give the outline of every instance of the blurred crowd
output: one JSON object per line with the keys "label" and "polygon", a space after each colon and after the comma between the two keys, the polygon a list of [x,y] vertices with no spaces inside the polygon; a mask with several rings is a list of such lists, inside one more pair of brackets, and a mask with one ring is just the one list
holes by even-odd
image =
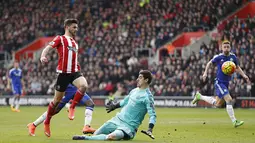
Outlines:
{"label": "blurred crowd", "polygon": [[129,52],[138,47],[149,48],[157,48],[171,39],[181,32],[185,27],[187,31],[210,29],[216,26],[218,20],[235,10],[243,4],[243,0],[155,0],[146,0],[143,5],[139,4],[140,0],[87,0],[85,2],[82,0],[45,0],[41,1],[31,0],[9,0],[0,2],[0,29],[0,52],[3,51],[13,52],[32,41],[36,38],[44,36],[54,36],[58,34],[63,34],[63,21],[67,18],[77,18],[80,22],[79,27],[80,29],[77,38],[81,47],[87,50],[103,52],[109,48],[128,49]]}
{"label": "blurred crowd", "polygon": [[[0,33],[0,50],[12,52],[38,37],[45,36],[51,36],[59,34],[63,34],[63,22],[65,18],[75,17],[80,20],[79,27],[79,31],[76,39],[79,43],[80,51],[79,61],[81,66],[81,70],[88,81],[89,85],[88,94],[93,95],[113,95],[117,96],[126,95],[132,88],[136,87],[136,79],[140,69],[149,69],[153,72],[154,80],[151,87],[155,96],[191,96],[195,91],[200,90],[204,93],[213,95],[213,79],[215,70],[210,68],[210,74],[208,84],[201,83],[201,75],[205,65],[219,50],[218,41],[212,41],[210,45],[201,45],[201,49],[200,53],[194,54],[188,59],[174,58],[166,57],[157,65],[155,64],[149,67],[145,56],[136,56],[136,48],[148,48],[154,51],[181,32],[186,27],[197,29],[196,27],[208,27],[211,29],[216,26],[218,20],[242,5],[242,0],[207,0],[203,1],[195,0],[151,0],[144,5],[139,5],[139,0],[113,0],[109,1],[103,0],[97,1],[89,0],[85,3],[80,0],[31,1],[25,0],[23,1],[11,0],[4,3],[0,2],[3,7],[0,26],[3,30]],[[251,53],[254,52],[254,18],[244,21],[238,20],[228,22],[226,29],[222,34],[224,38],[229,37],[232,42],[233,50],[240,59],[240,65],[251,78],[254,78],[254,58]],[[21,61],[20,65],[23,71],[23,78],[26,83],[25,88],[25,94],[30,95],[53,95],[56,74],[55,70],[57,63],[57,53],[54,52],[47,57],[51,60],[47,65],[42,65],[39,61],[27,60]],[[249,96],[251,89],[243,80],[239,75],[234,75],[234,79],[230,86],[231,92],[240,96]],[[6,69],[0,69],[0,88],[1,94],[11,94],[6,89]],[[252,62],[247,66],[246,63],[247,60]]]}

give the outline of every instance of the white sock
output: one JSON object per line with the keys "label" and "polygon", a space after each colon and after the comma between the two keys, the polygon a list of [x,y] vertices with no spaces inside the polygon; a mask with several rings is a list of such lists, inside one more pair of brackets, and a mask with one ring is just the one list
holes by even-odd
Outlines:
{"label": "white sock", "polygon": [[233,106],[231,105],[226,105],[226,109],[229,116],[232,122],[234,122],[236,119],[234,113]]}
{"label": "white sock", "polygon": [[32,123],[36,126],[37,126],[41,124],[42,123],[44,123],[42,122],[46,119],[47,113],[47,111],[45,112],[38,118]]}
{"label": "white sock", "polygon": [[15,107],[15,103],[16,99],[15,97],[11,98],[13,99],[11,106],[14,107]]}
{"label": "white sock", "polygon": [[199,96],[202,97],[200,99],[212,105],[214,105],[216,103],[216,99],[212,97],[208,96],[204,96],[203,95]]}
{"label": "white sock", "polygon": [[70,103],[66,103],[65,106],[68,110],[71,105]]}
{"label": "white sock", "polygon": [[16,104],[15,109],[18,110],[20,105],[19,104],[20,99],[16,99]]}
{"label": "white sock", "polygon": [[86,126],[86,125],[90,126],[92,119],[92,117],[93,111],[89,109],[86,109],[85,112],[85,121],[84,125]]}

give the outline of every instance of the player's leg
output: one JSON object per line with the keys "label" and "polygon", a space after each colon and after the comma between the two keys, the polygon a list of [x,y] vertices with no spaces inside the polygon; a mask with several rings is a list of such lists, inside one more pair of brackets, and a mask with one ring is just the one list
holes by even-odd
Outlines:
{"label": "player's leg", "polygon": [[214,97],[210,96],[205,96],[198,92],[195,94],[193,101],[191,102],[194,104],[195,104],[200,100],[202,100],[212,105],[215,105],[216,101],[216,99]]}
{"label": "player's leg", "polygon": [[229,116],[234,126],[235,127],[236,127],[240,126],[244,124],[244,121],[240,121],[235,118],[235,116],[232,103],[232,96],[231,98],[230,94],[228,94],[224,96],[224,100],[226,101],[226,109]]}
{"label": "player's leg", "polygon": [[75,107],[80,101],[84,95],[87,88],[88,88],[88,84],[86,78],[82,76],[80,72],[76,72],[75,74],[74,72],[73,80],[72,84],[76,86],[78,90],[77,90],[73,99],[73,101],[70,107],[68,116],[70,120],[73,120],[74,118]]}
{"label": "player's leg", "polygon": [[11,107],[11,110],[15,112],[16,100],[17,100],[18,92],[18,88],[17,87],[12,85],[13,99],[12,97],[13,100],[10,107]]}
{"label": "player's leg", "polygon": [[16,112],[20,112],[19,108],[20,104],[20,99],[22,92],[22,88],[20,87],[16,89],[19,91],[17,91],[16,98],[16,103],[15,110]]}
{"label": "player's leg", "polygon": [[221,107],[225,101],[221,98],[220,99],[217,95],[216,97],[216,100],[215,107]]}
{"label": "player's leg", "polygon": [[[35,130],[37,126],[38,126],[46,119],[47,111],[45,112],[33,122],[28,124],[27,126],[29,131],[29,135],[34,136],[35,136]],[[73,96],[74,92],[66,92],[64,97],[63,97],[61,101],[56,108],[55,111],[53,115],[54,115],[60,112],[61,110],[69,100],[73,98]]]}
{"label": "player's leg", "polygon": [[47,137],[50,137],[50,121],[52,117],[55,113],[55,110],[58,105],[62,99],[65,93],[65,91],[69,83],[70,77],[69,79],[67,74],[59,74],[55,85],[55,92],[53,101],[49,104],[46,118],[44,122],[44,132]]}
{"label": "player's leg", "polygon": [[82,130],[84,134],[91,133],[93,134],[95,131],[96,130],[91,127],[92,116],[94,108],[94,103],[90,97],[89,97],[86,93],[80,102],[80,104],[84,104],[86,106],[85,115],[84,125],[83,130]]}
{"label": "player's leg", "polygon": [[[73,140],[107,140],[107,135],[112,133],[117,129],[117,125],[111,122],[107,122],[105,123],[98,129],[96,131],[93,136],[79,135],[77,135],[73,136]],[[90,138],[91,137],[93,138]]]}
{"label": "player's leg", "polygon": [[73,140],[119,140],[124,139],[125,134],[124,133],[124,132],[120,130],[116,130],[111,133],[107,135],[105,134],[101,134],[92,136],[88,136],[84,135],[85,136],[78,136],[80,135],[76,136],[73,136]]}
{"label": "player's leg", "polygon": [[42,123],[44,123],[42,122],[46,119],[47,111],[45,112],[40,116],[33,122],[28,124],[27,126],[28,130],[30,136],[35,136],[35,131],[36,127],[40,125]]}

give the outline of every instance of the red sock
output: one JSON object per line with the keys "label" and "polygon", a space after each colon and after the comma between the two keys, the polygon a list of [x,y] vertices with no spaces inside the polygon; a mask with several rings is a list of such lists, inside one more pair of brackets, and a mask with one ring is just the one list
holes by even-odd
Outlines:
{"label": "red sock", "polygon": [[74,98],[70,107],[71,108],[75,108],[75,107],[77,104],[77,102],[78,104],[83,97],[84,96],[84,92],[83,94],[80,90],[77,90],[76,95],[75,93]]}
{"label": "red sock", "polygon": [[54,103],[53,102],[49,102],[51,103],[49,104],[46,118],[44,122],[46,124],[50,124],[50,121],[54,113],[55,109]]}

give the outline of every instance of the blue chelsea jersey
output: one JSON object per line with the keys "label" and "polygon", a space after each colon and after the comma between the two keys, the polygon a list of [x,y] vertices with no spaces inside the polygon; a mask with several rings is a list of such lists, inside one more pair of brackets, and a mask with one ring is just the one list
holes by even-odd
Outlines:
{"label": "blue chelsea jersey", "polygon": [[9,72],[9,77],[11,80],[13,86],[22,86],[21,80],[22,78],[22,70],[20,68],[16,69],[17,68],[12,68]]}
{"label": "blue chelsea jersey", "polygon": [[218,67],[217,71],[216,80],[220,81],[221,82],[226,82],[228,83],[231,79],[231,75],[227,75],[222,72],[221,68],[223,63],[227,61],[231,61],[235,63],[237,67],[238,66],[239,66],[238,58],[237,58],[235,54],[231,53],[227,56],[222,53],[218,55],[215,55],[212,60],[212,63],[217,65],[217,69]]}

